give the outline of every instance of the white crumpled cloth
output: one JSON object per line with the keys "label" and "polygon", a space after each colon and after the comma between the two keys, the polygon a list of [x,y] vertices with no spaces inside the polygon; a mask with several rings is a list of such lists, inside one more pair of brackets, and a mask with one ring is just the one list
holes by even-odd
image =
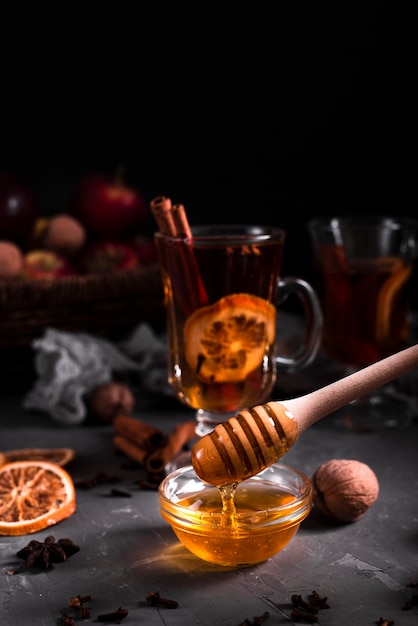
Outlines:
{"label": "white crumpled cloth", "polygon": [[143,389],[157,393],[172,394],[167,379],[167,347],[165,339],[157,336],[148,324],[141,324],[135,329],[127,340],[117,345],[111,342],[86,333],[70,333],[51,328],[46,329],[43,337],[34,340],[31,345],[35,351],[35,358],[34,362],[37,379],[33,387],[23,399],[23,408],[45,412],[57,421],[67,425],[81,423],[87,417],[87,408],[84,401],[87,394],[96,387],[112,380],[114,373],[137,374]]}
{"label": "white crumpled cloth", "polygon": [[[69,333],[50,328],[46,329],[44,336],[33,341],[32,346],[36,352],[35,365],[38,379],[23,401],[24,408],[43,411],[59,422],[66,424],[77,424],[84,420],[88,413],[83,399],[93,388],[112,380],[114,374],[137,376],[142,391],[173,396],[167,377],[167,340],[165,336],[157,336],[148,324],[142,323],[134,330],[127,340],[116,345],[106,340],[84,333]],[[331,361],[320,349],[313,363],[297,372],[284,373],[279,371],[273,398],[278,400],[313,391],[345,375],[345,369]],[[278,341],[281,354],[289,354],[299,342],[303,327],[299,318],[282,312],[278,329]],[[394,394],[400,395],[411,404],[411,408],[418,417],[418,371],[411,371],[390,384]]]}

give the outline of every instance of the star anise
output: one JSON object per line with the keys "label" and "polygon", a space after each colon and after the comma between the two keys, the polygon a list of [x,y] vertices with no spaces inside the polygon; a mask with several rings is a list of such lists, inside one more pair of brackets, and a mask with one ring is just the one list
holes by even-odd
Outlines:
{"label": "star anise", "polygon": [[29,567],[37,567],[41,569],[48,569],[51,563],[57,563],[65,561],[80,550],[80,547],[71,540],[66,538],[60,539],[56,542],[54,536],[47,536],[43,542],[35,540],[30,541],[28,545],[17,552],[16,556],[25,560],[25,565]]}

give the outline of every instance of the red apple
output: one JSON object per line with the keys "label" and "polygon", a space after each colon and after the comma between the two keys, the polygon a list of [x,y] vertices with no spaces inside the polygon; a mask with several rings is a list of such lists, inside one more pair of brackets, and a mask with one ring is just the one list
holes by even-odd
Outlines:
{"label": "red apple", "polygon": [[82,222],[91,236],[97,238],[125,239],[140,231],[149,215],[149,204],[143,195],[135,189],[126,185],[120,175],[116,175],[114,179],[109,179],[102,174],[92,174],[81,179],[75,190],[72,213]]}
{"label": "red apple", "polygon": [[37,208],[34,198],[27,188],[17,179],[9,173],[5,172],[0,172],[0,232],[2,238],[20,244],[24,243],[32,228],[37,215]]}
{"label": "red apple", "polygon": [[106,273],[138,267],[140,264],[138,255],[132,245],[117,241],[106,241],[102,240],[88,244],[79,257],[79,267],[83,273]]}
{"label": "red apple", "polygon": [[50,279],[77,274],[76,270],[70,262],[63,256],[57,252],[44,250],[33,250],[28,252],[24,256],[24,263],[22,273],[23,277],[29,279]]}

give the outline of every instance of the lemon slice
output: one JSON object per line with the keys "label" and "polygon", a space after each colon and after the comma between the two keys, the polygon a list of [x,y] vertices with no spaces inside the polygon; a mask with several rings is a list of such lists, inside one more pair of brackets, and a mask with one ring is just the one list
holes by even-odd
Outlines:
{"label": "lemon slice", "polygon": [[396,266],[395,272],[385,281],[380,290],[377,303],[376,324],[376,337],[378,341],[384,341],[389,332],[391,316],[394,309],[396,297],[410,276],[412,271],[412,266],[406,266],[402,265],[399,270]]}
{"label": "lemon slice", "polygon": [[184,331],[186,358],[189,365],[201,380],[214,383],[243,382],[249,373],[259,367],[275,338],[276,308],[264,298],[244,293],[227,295],[214,304],[197,310],[186,320]]}

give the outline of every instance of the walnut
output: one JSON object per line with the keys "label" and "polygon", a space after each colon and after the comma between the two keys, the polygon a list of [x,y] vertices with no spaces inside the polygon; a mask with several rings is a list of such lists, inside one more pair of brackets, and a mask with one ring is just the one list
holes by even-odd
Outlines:
{"label": "walnut", "polygon": [[94,388],[90,393],[87,399],[87,405],[92,416],[102,422],[107,423],[111,423],[116,416],[121,414],[126,415],[131,415],[133,411],[135,402],[134,397],[130,389],[125,384],[114,382],[109,382]]}
{"label": "walnut", "polygon": [[312,476],[313,490],[313,502],[316,508],[323,514],[338,521],[346,523],[354,522],[360,519],[376,500],[379,492],[379,484],[376,475],[368,465],[356,460],[341,460],[333,459],[319,466]]}

